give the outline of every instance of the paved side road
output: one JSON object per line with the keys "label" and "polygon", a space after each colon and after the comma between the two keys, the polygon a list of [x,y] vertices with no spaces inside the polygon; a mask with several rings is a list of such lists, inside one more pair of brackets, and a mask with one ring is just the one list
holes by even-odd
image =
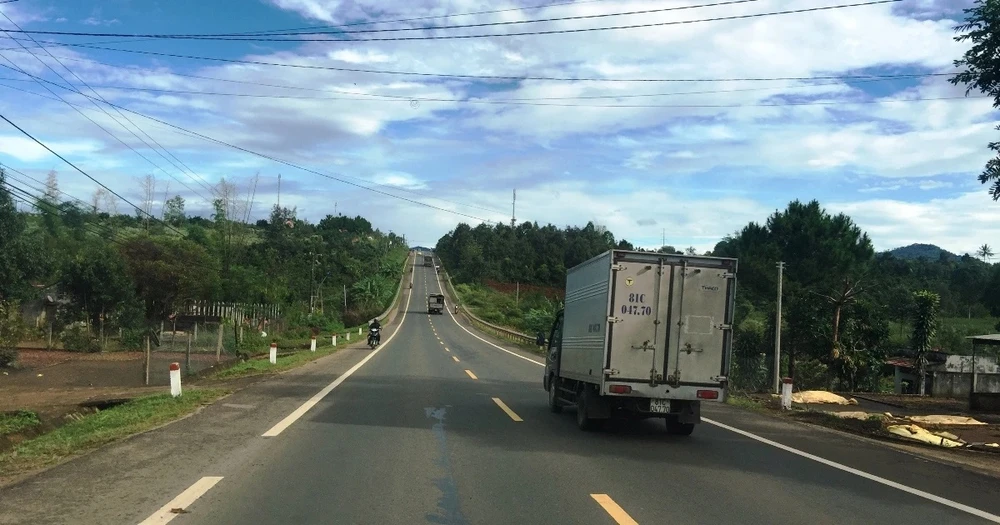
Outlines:
{"label": "paved side road", "polygon": [[[0,492],[0,523],[136,523],[148,517],[147,523],[400,523],[474,524],[541,523],[618,524],[641,523],[974,523],[1000,519],[996,480],[849,437],[722,406],[705,408],[706,422],[687,438],[667,436],[660,421],[617,426],[605,432],[585,433],[575,428],[571,408],[558,415],[548,412],[538,356],[496,346],[458,324],[450,314],[427,316],[423,299],[438,287],[433,270],[418,267],[409,310],[393,339],[375,353],[361,349],[330,358],[301,373],[286,375],[240,393],[190,418],[65,465],[9,491]],[[162,446],[177,454],[188,441],[189,459],[149,453]],[[224,408],[225,403],[254,408]]]}

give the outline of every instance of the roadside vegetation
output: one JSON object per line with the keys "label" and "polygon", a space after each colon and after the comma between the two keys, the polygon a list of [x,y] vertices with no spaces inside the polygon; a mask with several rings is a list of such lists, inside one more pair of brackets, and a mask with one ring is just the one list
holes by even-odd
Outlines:
{"label": "roadside vegetation", "polygon": [[[785,261],[783,296],[782,375],[794,377],[796,389],[821,388],[835,390],[883,392],[892,390],[891,369],[885,366],[887,356],[918,357],[932,351],[967,354],[970,348],[965,336],[994,332],[1000,312],[1000,265],[991,263],[992,249],[984,245],[977,254],[954,255],[930,246],[876,253],[869,237],[848,215],[828,213],[818,202],[792,201],[785,210],[774,213],[762,223],[751,223],[721,240],[706,255],[739,258],[740,264],[735,325],[732,379],[735,389],[748,392],[767,390],[773,375],[773,351],[778,261]],[[546,332],[563,300],[559,294],[531,293],[531,286],[560,290],[567,269],[611,248],[636,249],[632,244],[591,223],[584,227],[564,229],[525,222],[512,229],[507,225],[460,225],[439,240],[436,250],[454,281],[461,300],[486,321],[530,333]],[[936,297],[933,327],[923,348],[915,343],[918,298]],[[661,253],[682,253],[671,245],[654,250]],[[517,282],[525,289],[516,299],[511,289]],[[696,254],[691,247],[683,253]]]}
{"label": "roadside vegetation", "polygon": [[148,430],[188,414],[226,394],[226,390],[214,389],[195,389],[187,388],[182,396],[174,398],[167,394],[142,397],[114,407],[84,416],[50,432],[18,444],[10,451],[0,454],[0,471],[5,475],[12,475],[52,464],[66,457],[81,453],[130,435]]}
{"label": "roadside vegetation", "polygon": [[65,198],[54,170],[43,184],[15,171],[0,171],[0,314],[0,368],[15,366],[19,344],[84,352],[144,349],[145,338],[178,316],[192,316],[192,303],[218,303],[239,305],[226,316],[225,352],[252,353],[260,346],[259,338],[242,338],[234,322],[282,341],[306,340],[314,332],[330,333],[360,324],[384,310],[393,297],[408,249],[400,236],[375,230],[365,218],[329,215],[315,224],[297,217],[295,209],[274,206],[268,218],[250,224],[256,180],[241,187],[227,180],[207,189],[213,194],[210,217],[186,214],[184,198],[175,195],[160,206],[162,220],[149,217],[158,203],[153,199],[170,188],[150,175],[138,182],[145,196],[139,203],[141,210],[126,209],[101,189],[89,203]]}

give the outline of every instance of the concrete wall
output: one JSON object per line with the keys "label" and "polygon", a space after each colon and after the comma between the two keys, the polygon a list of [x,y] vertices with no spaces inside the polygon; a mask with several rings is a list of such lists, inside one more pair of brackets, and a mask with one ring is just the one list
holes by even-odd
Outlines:
{"label": "concrete wall", "polygon": [[[932,397],[968,398],[972,381],[972,373],[941,372],[934,372],[933,379]],[[1000,393],[1000,374],[978,374],[976,392]]]}

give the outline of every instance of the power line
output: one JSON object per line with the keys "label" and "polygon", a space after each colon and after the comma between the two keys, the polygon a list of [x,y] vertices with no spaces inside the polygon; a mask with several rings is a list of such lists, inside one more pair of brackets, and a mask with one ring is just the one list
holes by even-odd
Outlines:
{"label": "power line", "polygon": [[[106,115],[135,137],[182,173],[185,171],[174,162],[168,158],[138,135],[115,118],[96,102],[92,100],[92,103]],[[108,103],[103,97],[78,75],[62,62],[45,47],[40,45],[32,36],[28,35],[29,39],[41,48],[49,56],[105,103]],[[170,155],[175,160],[183,165],[183,163],[167,150],[152,137],[119,111],[115,109],[118,114],[158,146]],[[80,92],[74,88],[70,82],[51,67],[18,42],[21,47],[55,74],[75,91]],[[158,168],[190,191],[204,199],[206,198],[172,175],[154,164]],[[21,27],[6,14],[0,11],[1,15],[19,31],[23,31]],[[193,172],[188,168],[190,178],[194,181]],[[207,186],[202,179],[202,185],[212,192],[212,188]],[[14,30],[4,30],[4,32],[9,33]]]}
{"label": "power line", "polygon": [[132,50],[80,44],[65,43],[60,45],[71,47],[78,47],[126,53],[250,65],[260,65],[301,69],[424,77],[514,81],[531,80],[584,82],[661,83],[726,82],[786,81],[805,80],[813,80],[891,78],[916,78],[932,76],[952,76],[954,73],[939,73],[899,75],[846,75],[769,77],[673,78],[619,78],[542,76],[520,75],[484,75],[414,72],[408,71],[380,70],[272,62],[186,55],[140,50]]}
{"label": "power line", "polygon": [[[561,96],[547,97],[529,97],[478,99],[462,99],[424,98],[416,96],[393,95],[329,89],[303,88],[292,86],[284,86],[242,81],[232,81],[238,83],[268,87],[299,89],[317,92],[342,94],[379,99],[395,99],[408,102],[417,101],[441,101],[493,104],[556,100],[585,100],[646,98],[671,96],[715,94],[799,89],[828,86],[839,86],[844,84],[840,81],[790,86],[775,86],[748,88],[630,94]],[[185,95],[221,96],[246,98],[309,100],[366,100],[352,98],[329,96],[303,96],[221,92],[197,90],[186,90],[106,85],[97,85],[93,87],[102,89]],[[855,81],[859,83],[881,82],[898,78],[876,78]],[[32,82],[34,80],[0,77],[0,81]]]}
{"label": "power line", "polygon": [[[239,60],[196,56],[174,55],[163,53],[100,47],[93,47],[97,49],[129,53],[148,54],[178,58],[219,61],[253,65],[264,65],[284,67],[379,74],[486,80],[528,80],[588,82],[618,82],[627,83],[644,82],[667,83],[734,82],[808,81],[825,80],[858,81],[874,81],[952,76],[956,73],[924,73],[865,75],[828,75],[820,76],[746,77],[658,78],[598,78],[523,76],[474,75],[355,69]],[[169,72],[173,76],[286,89],[326,92],[324,89],[255,82],[173,72]],[[71,57],[59,57],[63,60],[87,62],[113,68],[126,69],[149,72],[149,69],[137,66],[109,64],[91,59]],[[51,45],[62,46],[74,46],[58,42],[42,41]],[[0,48],[0,51],[9,50],[20,52],[27,52],[19,48]]]}
{"label": "power line", "polygon": [[[587,104],[548,102],[523,102],[507,100],[482,100],[435,98],[408,97],[404,99],[380,99],[341,97],[304,97],[273,95],[232,94],[194,91],[190,94],[213,95],[227,95],[252,98],[334,100],[408,103],[419,102],[450,103],[550,107],[597,108],[601,109],[614,108],[667,108],[692,109],[772,107],[851,105],[862,105],[901,102],[913,102],[978,99],[991,98],[985,95],[971,96],[920,97],[905,99],[883,99],[848,101],[826,101],[731,104]],[[39,96],[43,95],[0,83],[1,86]],[[400,187],[377,184],[399,190],[408,191]],[[485,207],[489,211],[500,211]],[[143,88],[134,88],[141,91]],[[41,79],[45,82],[51,81]]]}
{"label": "power line", "polygon": [[[189,136],[216,141],[214,138],[203,136],[189,130],[159,120],[147,115],[114,104],[106,101],[106,103],[128,112],[187,132]],[[451,204],[500,213],[501,211],[493,208],[448,200],[439,197],[429,196],[432,199]],[[422,196],[429,197],[418,192],[390,185],[367,181],[358,177],[346,176],[350,178],[363,181],[372,185]],[[51,99],[52,98],[41,94],[0,83],[0,86],[40,97]],[[447,211],[475,219],[490,222],[480,218],[441,208],[434,207],[441,210]],[[49,80],[36,77],[41,82],[52,84],[63,89],[67,88]],[[344,181],[340,181],[374,191],[378,191],[371,188]],[[386,195],[410,201],[409,200],[398,196],[383,192],[378,192]],[[287,165],[308,171],[308,169],[292,164],[285,163]],[[217,141],[224,145],[240,149],[238,146],[234,146],[224,142]],[[284,163],[286,162],[265,156],[263,157],[278,162]],[[89,97],[91,96],[79,92],[80,96]],[[418,203],[427,206],[432,206],[425,203]],[[244,151],[255,154],[249,150]],[[323,174],[317,173],[323,176],[328,176]],[[6,67],[1,64],[0,67]],[[72,105],[72,103],[66,102],[68,104]]]}
{"label": "power line", "polygon": [[572,1],[520,7],[449,14],[441,15],[432,15],[417,17],[399,19],[383,20],[378,20],[363,22],[357,22],[335,25],[307,26],[295,28],[290,28],[256,32],[252,31],[243,33],[244,34],[260,34],[279,33],[287,31],[298,31],[302,30],[347,27],[395,23],[401,23],[434,19],[444,19],[465,16],[471,16],[489,14],[494,14],[517,11],[535,10],[560,6],[573,5],[580,5],[601,2],[607,0],[582,0],[580,1]]}
{"label": "power line", "polygon": [[[68,165],[124,202],[128,204],[141,213],[155,220],[155,217],[141,209],[133,203],[116,192],[92,176],[52,149],[47,145],[13,122],[3,114],[0,114],[0,119],[5,121],[31,140],[51,153]],[[183,233],[166,224],[165,225],[170,229],[183,236]]]}
{"label": "power line", "polygon": [[[554,17],[540,19],[433,26],[339,31],[335,33],[322,31],[284,32],[280,36],[295,36],[337,34],[343,35],[440,30],[492,27],[538,23],[593,19],[658,13],[759,2],[760,0],[728,0],[713,3],[609,13]],[[63,36],[111,37],[120,38],[217,40],[250,41],[311,41],[307,39],[297,39],[266,37],[258,37],[270,32],[186,34],[168,34],[162,33],[142,34],[53,31],[22,31],[17,33]],[[587,30],[598,30],[619,29],[618,26],[608,28],[591,28]],[[547,32],[531,32],[523,34],[551,34]],[[623,26],[620,28],[634,28],[631,26]]]}

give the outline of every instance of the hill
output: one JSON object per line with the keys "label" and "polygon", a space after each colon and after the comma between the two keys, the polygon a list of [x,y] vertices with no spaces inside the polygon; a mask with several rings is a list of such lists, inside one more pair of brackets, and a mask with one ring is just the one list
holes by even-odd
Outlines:
{"label": "hill", "polygon": [[951,258],[958,259],[959,256],[935,245],[918,243],[896,248],[887,252],[896,258],[908,260],[915,260],[921,258],[925,258],[928,260],[938,260],[941,253],[947,254]]}

